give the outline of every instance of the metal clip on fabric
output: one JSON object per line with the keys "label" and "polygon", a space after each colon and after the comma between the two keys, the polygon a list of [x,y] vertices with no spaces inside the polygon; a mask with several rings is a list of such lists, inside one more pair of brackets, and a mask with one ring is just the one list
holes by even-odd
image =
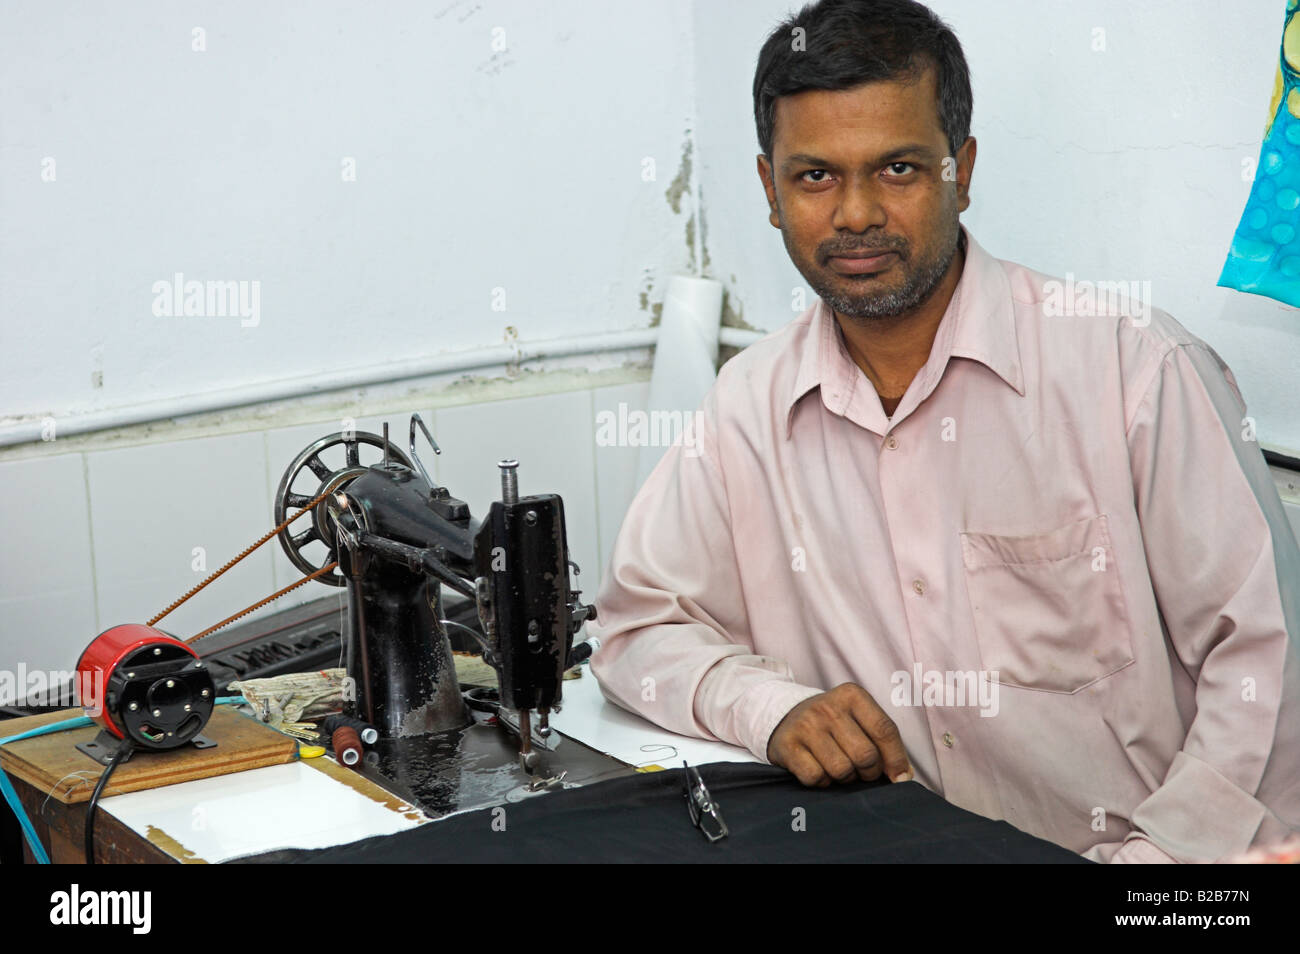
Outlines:
{"label": "metal clip on fabric", "polygon": [[720,812],[719,806],[709,793],[697,769],[690,767],[684,759],[683,764],[686,770],[686,797],[693,826],[699,828],[711,844],[727,836],[729,832]]}

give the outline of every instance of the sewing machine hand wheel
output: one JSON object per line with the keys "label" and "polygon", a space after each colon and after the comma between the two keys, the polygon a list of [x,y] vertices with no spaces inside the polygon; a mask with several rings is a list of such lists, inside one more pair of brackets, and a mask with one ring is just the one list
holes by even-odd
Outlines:
{"label": "sewing machine hand wheel", "polygon": [[[361,463],[361,446],[367,445],[378,449],[376,464],[383,460],[384,437],[368,432],[338,432],[321,438],[311,444],[295,457],[286,470],[277,490],[274,505],[274,519],[276,526],[300,510],[322,493],[342,490],[354,479],[367,471],[368,465]],[[337,545],[330,508],[333,504],[330,497],[325,497],[314,509],[310,517],[303,516],[278,536],[288,559],[306,576],[337,559]],[[317,577],[318,581],[336,586],[345,586],[346,578],[336,567],[331,573]],[[389,441],[388,458],[414,470],[410,459]],[[304,478],[308,470],[313,477]],[[327,463],[327,457],[337,463]]]}

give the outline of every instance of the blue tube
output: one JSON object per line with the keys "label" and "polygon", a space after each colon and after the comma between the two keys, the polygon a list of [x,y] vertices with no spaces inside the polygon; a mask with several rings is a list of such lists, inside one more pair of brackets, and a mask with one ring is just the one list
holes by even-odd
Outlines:
{"label": "blue tube", "polygon": [[[31,850],[38,863],[49,865],[50,861],[6,773],[0,767],[0,791],[16,816]],[[46,734],[87,726],[94,723],[87,717],[77,717],[47,725],[12,736],[0,738],[0,746],[5,744]]]}
{"label": "blue tube", "polygon": [[17,818],[27,841],[38,863],[49,865],[50,861],[28,817],[22,807],[21,803],[6,774],[0,768],[0,794],[2,794]]}
{"label": "blue tube", "polygon": [[[41,843],[7,775],[0,765],[0,792],[15,815],[36,860],[42,864],[49,864],[50,860]],[[0,746],[51,733],[89,726],[94,724],[91,718],[83,716],[60,721],[43,726],[12,736],[0,738]],[[242,705],[246,701],[243,696],[227,696],[216,699],[216,705]]]}

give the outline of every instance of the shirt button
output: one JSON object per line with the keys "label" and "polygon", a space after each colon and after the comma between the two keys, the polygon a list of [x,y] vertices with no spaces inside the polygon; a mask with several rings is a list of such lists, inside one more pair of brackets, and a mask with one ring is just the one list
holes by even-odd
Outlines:
{"label": "shirt button", "polygon": [[889,449],[896,449],[898,445],[898,442],[895,436],[891,434],[885,439],[885,446]]}
{"label": "shirt button", "polygon": [[942,739],[946,747],[952,748],[954,746],[955,740],[953,736],[950,732],[945,732],[942,737]]}
{"label": "shirt button", "polygon": [[926,588],[924,582],[918,579],[913,581],[912,587],[918,595],[923,595]]}

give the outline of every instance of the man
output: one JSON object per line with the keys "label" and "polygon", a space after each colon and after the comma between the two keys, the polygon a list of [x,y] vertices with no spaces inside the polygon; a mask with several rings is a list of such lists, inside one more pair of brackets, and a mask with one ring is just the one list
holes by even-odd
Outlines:
{"label": "man", "polygon": [[760,177],[790,257],[821,300],[796,320],[726,363],[706,401],[694,442],[670,449],[638,494],[623,525],[599,599],[601,648],[591,664],[607,698],[671,730],[740,744],[810,784],[911,777],[955,803],[1103,861],[1210,861],[1281,839],[1300,824],[1300,556],[1230,372],[1211,349],[1163,312],[1060,307],[1060,282],[988,255],[962,227],[976,155],[967,67],[955,36],[927,9],[909,0],[822,0],[779,27],[762,47],[754,83]]}

